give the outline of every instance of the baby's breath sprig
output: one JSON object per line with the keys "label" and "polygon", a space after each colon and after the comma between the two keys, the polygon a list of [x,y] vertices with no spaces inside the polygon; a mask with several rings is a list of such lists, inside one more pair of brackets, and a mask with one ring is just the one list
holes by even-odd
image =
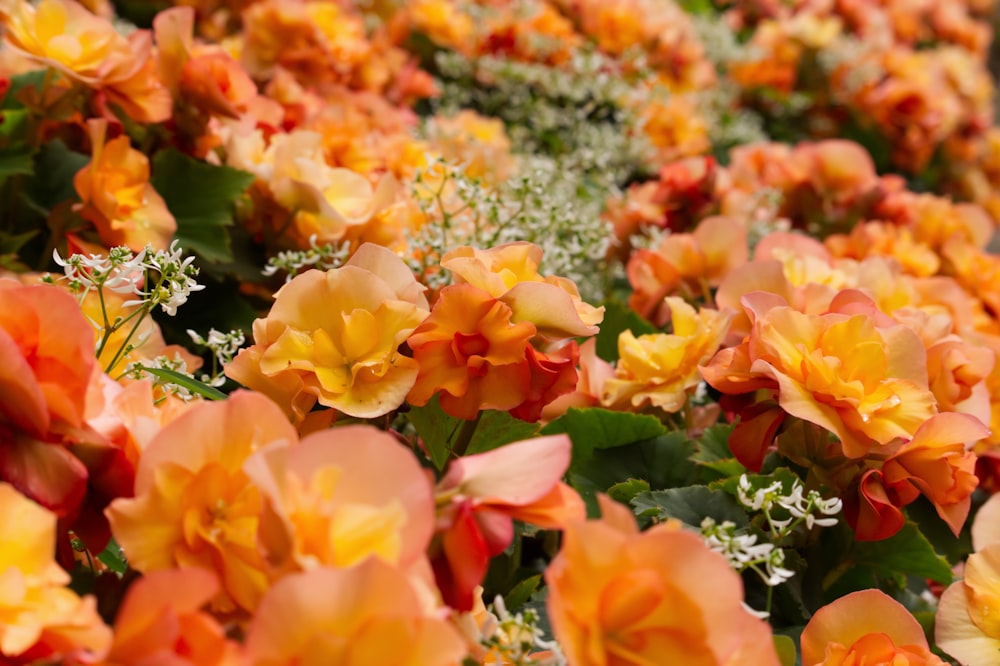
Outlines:
{"label": "baby's breath sprig", "polygon": [[322,270],[327,270],[338,268],[350,257],[350,242],[346,241],[340,244],[329,244],[317,245],[317,235],[312,235],[309,240],[310,248],[306,250],[293,250],[281,251],[275,256],[268,259],[266,267],[261,271],[264,276],[270,277],[281,271],[285,272],[285,282],[289,281],[305,268],[316,268]]}
{"label": "baby's breath sprig", "polygon": [[[766,617],[770,612],[774,587],[787,582],[795,573],[785,567],[787,553],[779,546],[802,524],[809,531],[815,526],[828,527],[839,522],[833,516],[842,510],[842,501],[838,498],[824,499],[815,489],[805,493],[801,481],[795,478],[790,491],[786,493],[781,480],[756,489],[746,474],[740,476],[737,486],[737,499],[748,510],[762,513],[768,527],[767,536],[770,542],[759,542],[759,537],[745,529],[740,529],[731,521],[718,522],[707,516],[701,523],[701,534],[707,545],[727,558],[731,567],[739,573],[749,570],[754,572],[768,588],[765,612],[759,614]],[[790,518],[778,519],[773,513],[776,508],[782,508],[790,514]]]}
{"label": "baby's breath sprig", "polygon": [[195,344],[212,352],[212,370],[210,374],[200,374],[200,381],[214,387],[221,387],[225,382],[224,367],[231,362],[236,353],[245,342],[245,336],[242,330],[234,330],[224,333],[212,328],[205,338],[194,330],[188,329],[187,333]]}
{"label": "baby's breath sprig", "polygon": [[[164,393],[170,394],[186,402],[196,398],[189,389],[148,371],[151,370],[169,370],[186,376],[195,379],[193,375],[188,371],[186,362],[178,355],[171,357],[162,355],[149,360],[138,361],[127,364],[123,376],[138,380],[150,380],[154,387],[160,388]],[[161,396],[161,400],[166,397]]]}
{"label": "baby's breath sprig", "polygon": [[[156,250],[150,244],[136,254],[127,247],[115,247],[110,249],[107,255],[74,253],[64,260],[56,250],[52,255],[56,263],[63,268],[64,274],[60,279],[68,281],[68,286],[82,303],[92,291],[98,296],[101,312],[101,321],[95,323],[99,331],[96,355],[101,358],[114,334],[130,325],[127,333],[105,368],[105,372],[110,374],[122,359],[143,342],[134,340],[144,319],[158,306],[170,316],[176,315],[177,309],[187,301],[191,293],[205,289],[196,280],[200,269],[193,265],[194,256],[185,257],[176,239],[167,250]],[[136,296],[122,303],[124,308],[133,310],[126,315],[110,319],[105,290],[118,294]]]}

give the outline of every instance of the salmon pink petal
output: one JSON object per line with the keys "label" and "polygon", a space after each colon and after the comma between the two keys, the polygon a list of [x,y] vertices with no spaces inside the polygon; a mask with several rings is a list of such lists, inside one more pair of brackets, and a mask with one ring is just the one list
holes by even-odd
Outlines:
{"label": "salmon pink petal", "polygon": [[474,498],[481,503],[518,506],[532,503],[544,497],[562,477],[569,465],[572,446],[569,438],[565,435],[554,435],[514,443],[483,453],[463,457],[453,461],[440,485],[442,489],[459,488],[462,493]]}
{"label": "salmon pink petal", "polygon": [[513,312],[511,320],[515,322],[527,321],[534,324],[540,335],[555,339],[561,339],[573,337],[588,337],[596,334],[600,328],[595,325],[588,325],[582,320],[572,297],[565,291],[554,285],[540,282],[519,282],[498,299],[507,304]]}
{"label": "salmon pink petal", "polygon": [[898,602],[879,590],[869,589],[848,594],[821,608],[814,614],[801,636],[802,664],[820,664],[825,662],[827,645],[834,643],[849,647],[866,635],[874,633],[886,634],[896,646],[916,646],[928,648],[927,641],[920,623]]}

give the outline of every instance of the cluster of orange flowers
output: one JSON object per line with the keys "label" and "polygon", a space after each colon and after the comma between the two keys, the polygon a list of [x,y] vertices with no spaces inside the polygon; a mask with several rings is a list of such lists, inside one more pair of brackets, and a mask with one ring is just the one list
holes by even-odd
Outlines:
{"label": "cluster of orange flowers", "polygon": [[[934,643],[966,665],[995,662],[1000,630],[990,612],[1000,601],[994,500],[970,518],[976,491],[1000,489],[1000,257],[988,249],[1000,218],[1000,131],[992,126],[992,85],[985,70],[990,2],[735,1],[698,20],[670,0],[184,1],[155,14],[147,29],[124,30],[107,2],[0,0],[0,162],[23,143],[29,163],[57,143],[72,159],[62,198],[46,209],[23,182],[56,175],[0,165],[0,195],[43,213],[47,229],[25,234],[0,210],[0,648],[3,664],[467,664],[788,664],[770,625],[745,606],[744,579],[690,527],[629,508],[618,486],[595,487],[577,468],[593,433],[549,428],[584,412],[672,427],[695,439],[705,428],[731,426],[729,468],[753,473],[783,460],[809,488],[842,500],[854,541],[876,541],[898,534],[921,495],[956,537],[971,523],[975,551],[941,601]],[[569,71],[578,55],[599,52],[605,76],[622,81],[620,132],[649,143],[633,184],[609,196],[603,213],[620,277],[600,306],[544,263],[548,250],[533,242],[422,247],[417,232],[478,224],[464,186],[495,192],[530,164],[501,120],[468,109],[450,116],[425,111],[440,90],[429,50]],[[157,158],[176,153],[205,169],[248,176],[231,220],[256,256],[300,256],[296,271],[315,265],[320,247],[343,260],[290,275],[284,286],[246,278],[242,294],[274,299],[253,323],[251,343],[225,362],[228,396],[179,374],[200,396],[171,392],[132,371],[167,357],[192,373],[203,361],[167,340],[144,306],[150,276],[104,275],[99,286],[60,282],[27,268],[72,254],[92,268],[114,249],[142,254],[220,229],[154,187]],[[798,642],[802,664],[942,664],[910,610],[880,590],[860,590],[815,608]],[[555,643],[506,627],[502,606],[483,605],[493,565],[540,532],[537,576]],[[728,146],[722,116],[755,113],[766,130],[797,122],[793,141]],[[69,587],[72,568],[90,570],[96,589]],[[121,549],[122,572],[107,571],[95,557]],[[927,180],[939,193],[924,192],[891,169]],[[734,56],[709,38],[724,34],[742,49]],[[720,101],[705,92],[726,83],[738,91]],[[848,130],[874,143],[833,139]]]}

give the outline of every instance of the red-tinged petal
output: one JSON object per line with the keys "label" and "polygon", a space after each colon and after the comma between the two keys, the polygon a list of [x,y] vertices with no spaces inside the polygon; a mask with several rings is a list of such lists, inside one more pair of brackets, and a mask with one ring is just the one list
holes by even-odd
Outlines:
{"label": "red-tinged petal", "polygon": [[859,541],[871,541],[885,539],[897,533],[905,523],[905,519],[899,507],[890,500],[882,483],[882,474],[877,470],[869,470],[862,476],[856,493],[848,495],[845,500],[844,511],[848,522],[855,529],[855,538]]}
{"label": "red-tinged petal", "polygon": [[49,429],[49,417],[44,395],[39,385],[33,378],[32,370],[17,344],[4,330],[0,327],[0,358],[5,359],[0,365],[0,412],[16,426],[36,436],[43,436]]}
{"label": "red-tinged petal", "polygon": [[779,429],[784,422],[787,414],[772,401],[753,404],[741,412],[739,422],[731,433],[728,443],[731,451],[738,461],[751,471],[759,471],[766,455],[773,443]]}
{"label": "red-tinged petal", "polygon": [[484,453],[467,456],[455,460],[440,483],[442,489],[460,488],[463,494],[474,498],[482,504],[522,506],[537,501],[546,495],[562,477],[569,465],[572,447],[570,440],[566,435],[556,435],[517,442]]}
{"label": "red-tinged petal", "polygon": [[54,512],[62,518],[75,514],[86,493],[88,475],[85,466],[62,445],[45,442],[12,433],[10,439],[0,445],[0,477],[10,483],[27,496]]}
{"label": "red-tinged petal", "polygon": [[459,506],[455,514],[453,523],[441,536],[441,552],[432,558],[432,565],[437,585],[446,604],[459,611],[468,611],[473,609],[476,588],[482,582],[487,570],[489,559],[486,541],[481,533],[470,505],[466,503]]}

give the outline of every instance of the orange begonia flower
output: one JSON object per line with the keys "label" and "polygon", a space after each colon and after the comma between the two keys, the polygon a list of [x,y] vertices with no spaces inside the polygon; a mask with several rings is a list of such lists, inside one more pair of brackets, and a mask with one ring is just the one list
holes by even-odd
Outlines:
{"label": "orange begonia flower", "polygon": [[235,118],[247,110],[247,105],[259,94],[256,85],[240,64],[222,48],[195,45],[194,38],[195,13],[193,7],[174,7],[158,13],[153,23],[158,49],[158,65],[161,77],[178,102],[192,104],[209,113]]}
{"label": "orange begonia flower", "polygon": [[162,198],[149,182],[150,173],[149,160],[144,154],[132,148],[128,136],[123,135],[106,142],[107,121],[94,119],[89,125],[92,148],[92,160],[74,176],[74,187],[82,202],[75,205],[80,215],[95,225],[103,242],[110,246],[124,245],[137,252],[149,244],[158,249],[166,249],[176,229],[176,222]]}
{"label": "orange begonia flower", "polygon": [[[772,381],[781,407],[788,413],[818,425],[839,436],[845,456],[856,459],[899,438],[911,438],[919,426],[936,412],[936,402],[927,385],[926,351],[915,331],[904,325],[877,326],[867,314],[829,313],[811,316],[792,309],[778,296],[758,291],[743,297],[744,306],[754,325],[749,336],[737,350],[719,354],[702,370],[707,382],[723,392],[743,393],[762,387],[761,382]],[[856,292],[856,299],[868,298]]]}
{"label": "orange begonia flower", "polygon": [[336,664],[340,666],[368,666],[374,664],[391,664],[401,666],[451,666],[460,662],[467,650],[458,631],[426,603],[426,598],[404,574],[379,559],[373,558],[357,566],[346,569],[318,569],[286,576],[268,591],[247,630],[245,655],[248,666],[272,666],[300,664]]}
{"label": "orange begonia flower", "polygon": [[[419,285],[403,261],[386,249],[366,243],[343,267],[328,271],[311,270],[297,276],[276,294],[276,300],[266,319],[257,319],[253,325],[255,345],[241,353],[226,369],[227,376],[282,400],[278,403],[298,421],[315,401],[355,417],[370,418],[384,415],[399,407],[416,381],[419,362],[398,352],[401,344],[427,315],[427,305]],[[306,399],[300,392],[316,397]]]}
{"label": "orange begonia flower", "polygon": [[542,259],[542,249],[534,244],[523,242],[513,242],[482,251],[465,245],[450,251],[441,259],[441,266],[453,272],[458,284],[469,284],[483,290],[509,306],[512,312],[511,322],[529,321],[536,327],[538,334],[550,339],[560,339],[595,335],[604,313],[604,307],[595,308],[582,300],[575,284],[568,279],[555,276],[544,277],[537,271]]}
{"label": "orange begonia flower", "polygon": [[895,492],[901,496],[907,495],[899,486],[912,484],[931,500],[940,515],[957,537],[970,510],[971,495],[979,483],[975,473],[976,456],[971,450],[972,444],[989,434],[989,430],[974,416],[949,412],[935,415],[919,427],[911,440],[905,444],[883,464],[882,471],[887,486],[895,487]]}
{"label": "orange begonia flower", "polygon": [[725,337],[731,315],[706,308],[697,311],[680,298],[670,297],[663,300],[670,309],[673,333],[643,335],[637,338],[628,330],[621,333],[618,340],[619,358],[615,376],[605,381],[601,395],[601,404],[619,409],[639,409],[648,404],[670,413],[679,412],[687,400],[687,392],[702,381],[699,365],[710,360]]}
{"label": "orange begonia flower", "polygon": [[404,569],[423,558],[434,528],[434,503],[431,485],[413,454],[392,436],[371,426],[353,425],[314,433],[304,438],[298,446],[269,448],[252,456],[245,465],[246,473],[266,495],[275,513],[290,537],[292,559],[297,567],[307,569],[319,566],[350,567],[373,556]]}
{"label": "orange begonia flower", "polygon": [[566,526],[562,549],[544,574],[549,590],[547,606],[554,633],[569,662],[577,666],[601,666],[620,663],[649,665],[672,663],[680,664],[778,666],[769,626],[743,608],[743,584],[721,555],[709,550],[698,535],[683,531],[676,522],[660,524],[641,534],[629,509],[601,495],[602,519],[576,522]]}
{"label": "orange begonia flower", "polygon": [[236,666],[240,664],[238,644],[227,639],[225,629],[209,614],[201,610],[220,590],[219,582],[212,572],[195,568],[152,571],[129,587],[115,618],[114,639],[109,654],[98,666],[118,666],[171,664],[177,666]]}
{"label": "orange begonia flower", "polygon": [[56,537],[56,516],[23,496],[12,485],[0,483],[0,571],[0,662],[7,664],[35,663],[39,661],[62,663],[60,658],[87,657],[87,653],[102,654],[111,642],[111,632],[98,617],[95,598],[91,597],[80,598],[67,587],[71,577],[53,559]]}
{"label": "orange begonia flower", "polygon": [[944,651],[964,666],[975,666],[995,663],[1000,647],[1000,589],[1000,495],[994,494],[978,511],[972,526],[972,538],[975,551],[966,561],[963,580],[954,583],[946,589],[940,600],[935,621],[935,642]]}
{"label": "orange begonia flower", "polygon": [[259,535],[264,499],[260,490],[251,482],[243,470],[243,464],[252,453],[267,446],[293,444],[298,436],[283,414],[268,398],[249,392],[236,392],[223,402],[200,403],[163,428],[143,452],[137,472],[134,499],[115,499],[106,512],[116,539],[129,555],[130,566],[143,573],[179,567],[199,567],[218,573],[224,590],[214,602],[221,611],[235,605],[246,610],[254,609],[268,583],[268,569]]}
{"label": "orange begonia flower", "polygon": [[23,0],[17,0],[6,22],[7,43],[17,52],[42,64],[57,69],[70,79],[104,94],[108,100],[122,107],[126,114],[138,122],[151,123],[164,121],[171,116],[171,101],[169,92],[156,77],[152,54],[152,39],[149,31],[139,30],[127,38],[121,35],[108,19],[93,15],[81,5],[70,0],[42,0],[36,6]]}
{"label": "orange begonia flower", "polygon": [[516,442],[484,453],[466,456],[454,460],[437,486],[440,540],[432,551],[432,561],[438,585],[447,604],[459,610],[470,610],[473,605],[475,588],[482,583],[490,558],[505,550],[514,537],[513,520],[520,520],[547,529],[559,529],[571,521],[585,518],[585,507],[579,495],[560,480],[569,466],[572,444],[566,435],[557,435]]}
{"label": "orange begonia flower", "polygon": [[95,372],[94,333],[74,299],[64,290],[48,285],[23,286],[11,280],[2,279],[0,283],[0,359],[0,443],[0,479],[10,482],[22,492],[63,518],[73,518],[86,492],[87,468],[66,448],[71,442],[86,440],[99,442],[102,438],[87,427],[85,421],[86,399]]}
{"label": "orange begonia flower", "polygon": [[854,529],[856,541],[872,541],[885,539],[894,535],[903,527],[906,520],[900,508],[915,500],[919,494],[915,487],[899,484],[887,488],[883,474],[880,470],[870,469],[861,474],[856,485],[844,499],[844,511],[847,522]]}
{"label": "orange begonia flower", "polygon": [[441,407],[449,414],[458,418],[471,419],[482,409],[510,410],[523,402],[528,395],[530,380],[530,370],[525,350],[537,329],[529,321],[513,322],[513,309],[485,291],[469,284],[459,284],[444,288],[428,317],[413,332],[408,340],[420,372],[406,400],[415,405],[425,405],[435,393],[440,393]]}
{"label": "orange begonia flower", "polygon": [[942,666],[946,663],[931,653],[921,625],[904,606],[879,590],[869,589],[848,594],[825,606],[815,613],[801,634],[802,666],[847,666],[851,664],[864,664],[874,666]]}

